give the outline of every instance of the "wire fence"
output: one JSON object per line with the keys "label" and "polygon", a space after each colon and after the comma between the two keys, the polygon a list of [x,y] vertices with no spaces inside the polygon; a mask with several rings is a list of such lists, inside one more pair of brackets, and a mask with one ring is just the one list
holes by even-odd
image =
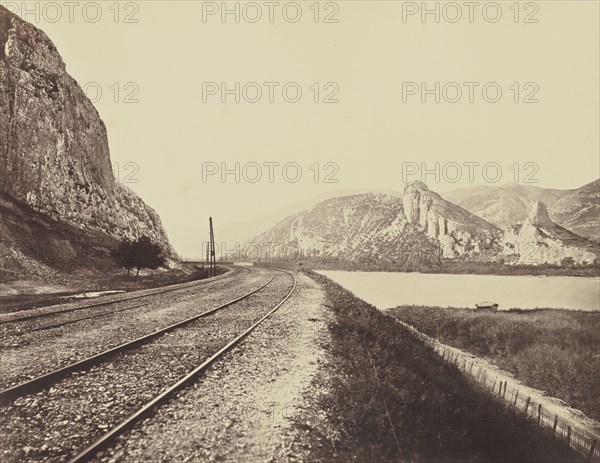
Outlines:
{"label": "wire fence", "polygon": [[507,376],[501,375],[499,371],[484,364],[476,358],[450,346],[441,343],[436,339],[424,334],[405,322],[395,320],[400,324],[412,332],[419,338],[434,349],[440,356],[456,366],[492,392],[494,396],[506,402],[517,410],[523,413],[526,418],[551,432],[557,438],[566,441],[570,446],[584,457],[584,461],[591,463],[600,463],[600,451],[599,436],[593,432],[584,428],[581,424],[561,416],[550,409],[529,393],[529,389],[522,386]]}

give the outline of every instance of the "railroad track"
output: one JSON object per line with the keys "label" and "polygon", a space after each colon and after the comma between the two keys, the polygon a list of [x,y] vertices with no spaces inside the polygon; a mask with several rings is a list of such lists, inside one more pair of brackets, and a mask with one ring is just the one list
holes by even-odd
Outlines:
{"label": "railroad track", "polygon": [[[154,296],[172,292],[185,290],[223,280],[225,277],[229,278],[239,274],[241,269],[252,272],[247,268],[236,268],[226,273],[213,278],[207,279],[169,286],[159,290],[148,293],[106,301],[97,302],[81,306],[72,307],[60,310],[54,310],[46,312],[41,312],[18,317],[3,319],[0,320],[0,325],[16,324],[30,321],[36,319],[60,315],[93,308],[108,306],[145,298],[150,298]],[[62,323],[54,323],[47,326],[37,327],[30,329],[20,330],[23,332],[39,331],[43,329],[59,327],[68,324],[101,316],[141,307],[148,304],[148,303],[139,304],[129,307],[78,318],[66,321]]]}
{"label": "railroad track", "polygon": [[114,440],[128,430],[141,419],[150,415],[162,404],[166,402],[170,399],[180,390],[188,385],[197,377],[250,334],[284,304],[293,294],[297,286],[297,281],[293,273],[282,270],[280,271],[292,277],[293,285],[287,294],[261,318],[195,368],[145,404],[132,414],[108,431],[101,437],[69,460],[69,463],[82,463],[91,460],[97,453],[111,445]]}
{"label": "railroad track", "polygon": [[[63,314],[69,315],[77,311],[103,306],[114,305],[134,299],[147,298],[157,295],[178,291],[182,291],[196,288],[209,283],[215,283],[223,281],[225,275],[232,277],[240,273],[240,269],[235,269],[230,273],[224,274],[216,278],[208,279],[187,283],[183,286],[179,285],[165,290],[118,300],[99,303],[46,313],[33,317],[25,317],[20,321],[21,325],[15,328],[13,334],[16,333],[20,335],[61,327],[82,321],[89,320],[131,310],[149,305],[152,300],[131,306],[106,311],[96,312],[89,315],[75,318],[71,318],[56,322],[27,328],[22,326],[33,318],[38,318],[55,316],[59,317]],[[242,268],[250,273],[252,272],[250,269]],[[11,330],[6,332],[11,335]],[[6,325],[11,322],[5,322]]]}
{"label": "railroad track", "polygon": [[[40,424],[36,424],[36,416],[43,416],[42,429],[46,429],[56,436],[55,424],[61,422],[70,429],[63,435],[82,434],[74,444],[68,440],[58,445],[63,449],[60,456],[54,455],[54,459],[62,461],[74,454],[73,449],[85,448],[70,461],[85,461],[91,458],[100,450],[110,445],[115,438],[127,430],[141,418],[169,399],[245,338],[287,301],[296,289],[296,279],[293,273],[279,270],[269,281],[251,292],[189,319],[101,354],[53,372],[2,392],[1,400],[3,411],[2,419],[6,443],[21,439],[27,448],[38,438],[43,444],[47,439],[39,432]],[[114,427],[105,429],[100,437],[92,422],[104,414],[102,400],[116,401],[119,405],[112,409]],[[208,339],[211,331],[243,319],[243,332],[216,336],[212,341]],[[180,356],[180,352],[194,351],[186,362]],[[27,429],[23,429],[23,422],[31,423],[30,438],[26,437]],[[35,390],[50,388],[50,390],[32,396],[27,394]],[[16,450],[15,458],[20,459],[25,457],[18,453],[22,443],[12,448]],[[57,383],[61,377],[79,370],[64,382]],[[140,375],[149,377],[145,383],[137,382]],[[207,339],[205,346],[197,347],[197,341]],[[80,417],[74,417],[77,412],[87,417],[75,424]],[[14,419],[21,424],[21,428],[9,422]],[[264,290],[270,285],[274,285],[271,291]],[[80,429],[85,421],[87,430]],[[226,311],[220,310],[227,306],[232,307]],[[14,406],[12,400],[19,398]],[[98,392],[107,389],[105,394]],[[117,398],[124,395],[125,399]]]}
{"label": "railroad track", "polygon": [[24,395],[48,388],[71,373],[77,371],[93,366],[115,355],[126,351],[174,330],[185,326],[201,318],[208,316],[247,298],[269,285],[275,277],[271,277],[271,279],[259,287],[223,304],[168,326],[132,340],[123,343],[94,355],[39,376],[27,381],[5,389],[0,392],[0,404],[2,405]]}

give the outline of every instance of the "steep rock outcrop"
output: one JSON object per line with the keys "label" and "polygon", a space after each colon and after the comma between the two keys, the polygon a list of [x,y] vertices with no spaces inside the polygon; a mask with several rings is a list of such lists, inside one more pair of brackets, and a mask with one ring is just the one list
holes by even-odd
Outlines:
{"label": "steep rock outcrop", "polygon": [[476,254],[487,252],[493,253],[497,251],[497,246],[500,234],[500,230],[493,225],[444,199],[438,194],[432,191],[423,182],[412,182],[405,187],[402,198],[404,214],[410,223],[418,224],[427,236],[440,242],[445,257],[454,257],[466,255],[472,252]]}
{"label": "steep rock outcrop", "polygon": [[585,238],[600,242],[600,179],[573,190],[563,190],[543,188],[531,185],[511,184],[496,186],[475,186],[456,190],[443,194],[444,198],[491,223],[503,229],[526,220],[532,207],[537,201],[541,201],[547,206],[550,217],[555,223]]}
{"label": "steep rock outcrop", "polygon": [[[11,198],[55,220],[72,226],[76,229],[98,231],[114,239],[147,235],[160,244],[171,257],[175,256],[157,214],[129,189],[115,180],[112,172],[106,128],[97,111],[74,79],[67,73],[65,64],[53,43],[43,32],[0,6],[0,173],[2,177],[2,192],[8,202]],[[3,243],[18,247],[24,243]]]}
{"label": "steep rock outcrop", "polygon": [[518,263],[534,265],[543,264],[559,264],[566,258],[572,258],[575,263],[592,263],[600,254],[600,246],[585,239],[554,223],[551,219],[545,205],[541,202],[536,202],[532,208],[528,217],[522,224],[518,224],[505,231],[504,238],[504,254]]}

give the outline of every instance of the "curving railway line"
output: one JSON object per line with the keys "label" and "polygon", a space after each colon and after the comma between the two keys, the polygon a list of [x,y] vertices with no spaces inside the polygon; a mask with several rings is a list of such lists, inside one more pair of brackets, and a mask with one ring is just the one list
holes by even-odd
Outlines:
{"label": "curving railway line", "polygon": [[[56,423],[63,429],[60,435],[72,437],[57,440],[49,455],[41,455],[41,461],[88,461],[141,418],[147,416],[161,404],[169,400],[258,327],[289,299],[296,289],[296,279],[293,273],[281,270],[260,271],[266,273],[269,279],[257,287],[224,303],[162,328],[8,388],[0,392],[2,434],[9,448],[15,448],[14,461],[31,456],[22,454],[22,448],[37,448],[32,445],[22,447],[23,443],[32,439],[42,442],[49,436],[21,436],[17,430],[24,419],[34,424],[42,419],[44,430]],[[90,386],[100,397],[85,395]],[[89,407],[90,399],[99,410]]]}
{"label": "curving railway line", "polygon": [[[53,307],[36,309],[26,315],[18,315],[18,313],[12,313],[0,315],[0,325],[15,324],[29,321],[35,319],[60,315],[83,310],[113,305],[128,301],[152,297],[158,295],[195,288],[202,285],[210,284],[228,277],[232,277],[240,273],[240,270],[250,271],[249,268],[229,268],[229,271],[224,274],[212,278],[166,286],[158,289],[154,288],[150,289],[135,291],[135,293],[144,293],[131,296],[120,297],[108,296],[112,299],[81,305],[71,306],[58,310],[54,309]],[[135,307],[143,305],[141,304]]]}
{"label": "curving railway line", "polygon": [[[41,331],[48,329],[57,328],[78,322],[106,316],[147,306],[154,297],[169,293],[186,294],[200,287],[210,287],[221,283],[227,278],[234,277],[240,273],[240,269],[230,269],[230,271],[217,277],[170,286],[149,292],[143,289],[144,293],[126,297],[67,308],[60,310],[51,309],[42,312],[0,321],[3,330],[9,334],[13,331],[19,334]],[[110,310],[99,310],[97,308],[117,306],[127,301],[145,299],[147,301],[125,307],[121,307]],[[49,323],[40,325],[36,324],[42,319],[49,319],[55,320]],[[74,314],[90,311],[87,315],[70,317]],[[247,271],[251,273],[250,269],[242,269]]]}

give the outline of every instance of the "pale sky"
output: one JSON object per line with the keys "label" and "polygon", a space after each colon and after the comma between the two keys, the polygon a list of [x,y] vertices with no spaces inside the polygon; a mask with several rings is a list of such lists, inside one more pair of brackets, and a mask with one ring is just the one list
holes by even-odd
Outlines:
{"label": "pale sky", "polygon": [[[440,22],[431,14],[423,18],[410,8],[422,2],[364,1],[321,2],[316,24],[314,1],[297,2],[303,17],[293,24],[298,8],[290,2],[279,2],[269,23],[269,5],[240,3],[240,23],[231,13],[223,22],[219,13],[202,17],[223,2],[167,1],[121,2],[117,19],[114,1],[98,2],[102,16],[95,24],[83,17],[93,20],[99,9],[84,0],[74,8],[71,22],[66,2],[39,2],[40,16],[29,13],[26,19],[45,31],[60,51],[69,72],[82,86],[87,83],[91,98],[100,87],[103,95],[95,104],[107,126],[112,160],[119,163],[121,180],[138,180],[127,184],[158,212],[176,249],[183,254],[193,254],[191,241],[197,232],[203,240],[209,214],[219,223],[243,220],[299,202],[329,190],[363,188],[402,190],[403,162],[434,169],[437,161],[451,179],[457,175],[456,164],[462,167],[462,175],[455,184],[430,175],[425,179],[431,188],[441,192],[464,186],[492,184],[500,166],[499,184],[517,181],[538,180],[537,186],[568,189],[578,187],[600,177],[599,1],[557,1],[521,2],[517,10],[513,1],[498,1],[502,17],[494,24],[495,8],[476,8],[470,23],[468,7],[459,1],[461,20],[451,23],[457,12],[440,3]],[[254,162],[262,167],[262,178],[255,184],[229,175],[223,184],[217,174],[202,180],[203,163],[225,163],[232,170],[239,161],[249,179],[255,176]],[[218,91],[223,81],[231,89],[256,81],[263,97],[254,104],[256,86],[248,85],[238,104],[230,94],[224,104]],[[294,162],[303,169],[298,183],[286,181],[280,167]],[[433,94],[423,104],[419,91],[422,81],[432,90],[439,81],[441,102],[435,103]],[[287,96],[293,99],[297,85],[303,90],[299,103],[290,103],[283,99],[282,87],[289,82]],[[217,82],[217,95],[202,95],[205,82]],[[503,91],[498,103],[486,102],[481,89],[487,84],[486,99],[494,99],[497,87]],[[24,16],[21,2],[0,2],[6,6]],[[474,182],[470,184],[466,163],[474,163]],[[124,103],[125,97],[135,90],[138,103]],[[269,102],[269,86],[263,82],[273,82],[275,103]],[[275,162],[273,182],[264,163]],[[339,103],[322,103],[333,91]],[[463,98],[451,104],[458,86]],[[257,8],[261,8],[262,18],[252,24]],[[315,162],[319,162],[320,176],[315,184]],[[328,172],[338,183],[323,183]],[[130,178],[134,168],[124,169],[128,162],[140,167]],[[485,178],[480,167],[492,163]],[[293,165],[287,172],[289,179],[296,175]],[[473,89],[474,102],[469,102],[469,88]],[[235,10],[237,2],[228,1],[228,7]],[[338,22],[324,24],[326,16]],[[537,103],[524,103],[524,99],[538,99]],[[113,102],[117,86],[119,103]],[[37,2],[27,2],[32,11]],[[420,173],[407,179],[421,179]]]}

